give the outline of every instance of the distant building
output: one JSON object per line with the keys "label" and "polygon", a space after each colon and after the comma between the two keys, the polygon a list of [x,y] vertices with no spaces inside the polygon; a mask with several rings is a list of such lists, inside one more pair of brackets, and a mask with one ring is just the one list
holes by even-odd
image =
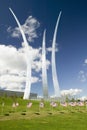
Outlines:
{"label": "distant building", "polygon": [[[3,96],[11,97],[12,96],[23,97],[24,93],[24,92],[13,91],[5,90],[0,90],[0,97]],[[30,93],[30,98],[28,99],[37,99],[37,93]]]}

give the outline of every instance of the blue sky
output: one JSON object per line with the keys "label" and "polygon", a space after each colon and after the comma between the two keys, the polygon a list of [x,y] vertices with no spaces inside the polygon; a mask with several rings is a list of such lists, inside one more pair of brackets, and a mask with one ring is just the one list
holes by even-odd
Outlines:
{"label": "blue sky", "polygon": [[[12,37],[13,29],[14,31],[17,26],[17,25],[10,11],[9,12],[9,7],[11,7],[14,12],[22,25],[23,25],[28,17],[31,16],[37,20],[39,22],[40,26],[36,29],[36,33],[38,37],[33,39],[33,41],[29,42],[32,47],[37,49],[41,47],[42,45],[42,38],[44,29],[48,30],[47,31],[46,38],[46,46],[47,48],[52,46],[52,41],[54,30],[59,12],[62,11],[59,27],[57,35],[57,44],[58,52],[56,52],[56,58],[57,72],[61,91],[62,90],[71,89],[81,89],[84,91],[80,94],[87,96],[87,44],[87,4],[85,0],[70,0],[72,1],[66,0],[67,1],[61,0],[43,0],[45,1],[39,0],[3,0],[0,5],[0,44],[3,45],[7,46],[11,45],[16,48],[21,48],[22,38],[20,37]],[[36,92],[40,95],[42,95],[42,84],[40,81],[33,84],[32,85],[31,92]],[[53,89],[51,71],[51,66],[50,64],[48,71],[48,82],[50,96],[54,94]],[[47,55],[48,60],[50,61],[51,53],[52,52],[48,52]],[[40,77],[41,73],[42,72],[35,73],[34,71],[34,75]]]}

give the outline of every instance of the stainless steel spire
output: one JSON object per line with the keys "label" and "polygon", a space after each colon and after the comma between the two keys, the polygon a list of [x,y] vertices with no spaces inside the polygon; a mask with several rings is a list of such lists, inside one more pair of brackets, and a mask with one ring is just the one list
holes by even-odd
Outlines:
{"label": "stainless steel spire", "polygon": [[25,91],[24,94],[23,99],[29,99],[31,86],[31,58],[30,60],[31,55],[30,57],[29,47],[26,37],[21,26],[19,21],[14,13],[10,7],[9,9],[13,15],[17,23],[22,36],[24,43],[26,55],[27,63],[27,68],[26,81]]}
{"label": "stainless steel spire", "polygon": [[46,29],[43,34],[43,38],[42,49],[42,77],[43,91],[43,98],[46,99],[48,98],[48,89],[47,76],[46,62],[46,50],[45,46],[46,42],[45,40],[46,34]]}
{"label": "stainless steel spire", "polygon": [[56,41],[57,31],[60,19],[61,15],[61,11],[58,17],[58,18],[55,29],[53,38],[52,47],[52,58],[51,56],[52,60],[51,58],[52,62],[52,72],[53,82],[55,94],[56,99],[58,97],[60,97],[60,89],[58,80],[56,67],[55,54]]}

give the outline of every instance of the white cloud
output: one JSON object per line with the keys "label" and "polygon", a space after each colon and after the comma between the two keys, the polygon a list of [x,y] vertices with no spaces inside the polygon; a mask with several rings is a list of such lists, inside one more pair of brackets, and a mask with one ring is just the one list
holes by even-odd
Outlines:
{"label": "white cloud", "polygon": [[68,95],[72,96],[77,95],[82,92],[82,89],[71,89],[67,90],[63,90],[61,91],[61,95],[65,96]]}
{"label": "white cloud", "polygon": [[82,69],[79,73],[79,76],[78,77],[81,82],[85,82],[87,79],[87,75]]}
{"label": "white cloud", "polygon": [[[24,48],[20,48],[18,49],[12,46],[10,46],[0,45],[0,88],[8,89],[13,90],[20,90],[24,89],[24,85],[26,78],[26,68],[27,70],[26,61],[25,52]],[[41,55],[41,48],[37,49],[35,49],[31,47],[30,50],[31,48],[31,57],[33,58],[32,65],[32,70],[35,72],[40,72],[42,68]],[[42,80],[38,78],[40,77],[32,76],[32,80],[31,78],[32,83],[35,83],[40,81]],[[51,62],[47,60],[47,70],[49,67],[50,63]]]}
{"label": "white cloud", "polygon": [[87,64],[87,59],[85,59],[84,64]]}
{"label": "white cloud", "polygon": [[52,47],[48,47],[47,50],[48,52],[52,52]]}
{"label": "white cloud", "polygon": [[[6,74],[8,75],[4,75],[0,76],[0,83],[21,83],[19,84],[24,83],[26,82],[26,77],[25,76],[21,76]],[[32,77],[31,80],[32,83],[35,83],[39,81],[39,78],[37,77]]]}
{"label": "white cloud", "polygon": [[0,72],[2,72],[6,70],[10,71],[13,70],[20,70],[18,71],[23,70],[26,68],[26,67],[24,54],[18,50],[14,47],[10,46],[0,45]]}
{"label": "white cloud", "polygon": [[[62,98],[61,99],[63,99],[63,97],[67,97],[66,96],[70,97],[75,96],[81,93],[82,91],[82,89],[76,89],[78,88],[74,89],[70,89],[66,90],[61,90],[61,94]],[[55,95],[51,95],[50,98],[55,98]]]}
{"label": "white cloud", "polygon": [[[31,42],[35,39],[33,38],[37,38],[38,36],[36,30],[40,27],[40,23],[36,20],[38,19],[36,19],[31,16],[29,16],[26,20],[24,24],[22,25],[21,26],[26,36],[28,41]],[[12,34],[10,35],[13,37],[18,37],[18,39],[21,35],[20,31],[18,27],[16,27],[13,29],[10,27],[8,27],[7,31]]]}
{"label": "white cloud", "polygon": [[[52,52],[52,47],[48,47],[47,50],[48,52]],[[58,49],[57,46],[55,50],[57,53]]]}
{"label": "white cloud", "polygon": [[83,63],[83,69],[79,71],[78,75],[78,79],[82,82],[83,82],[83,83],[87,81],[87,70],[86,72],[87,59],[85,59]]}
{"label": "white cloud", "polygon": [[87,96],[83,96],[77,99],[79,99],[79,100],[83,101],[87,100]]}
{"label": "white cloud", "polygon": [[[42,67],[42,61],[34,61],[33,64],[32,68],[36,70],[36,72],[37,72],[41,71]],[[48,69],[50,65],[50,61],[48,60],[46,60],[46,68]]]}

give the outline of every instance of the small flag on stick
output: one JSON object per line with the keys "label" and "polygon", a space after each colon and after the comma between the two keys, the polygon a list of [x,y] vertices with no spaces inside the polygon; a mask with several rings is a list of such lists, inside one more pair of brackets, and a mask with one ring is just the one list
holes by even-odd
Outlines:
{"label": "small flag on stick", "polygon": [[19,103],[17,101],[16,106],[19,106]]}
{"label": "small flag on stick", "polygon": [[49,104],[53,107],[57,107],[57,103],[56,102],[52,102]]}
{"label": "small flag on stick", "polygon": [[67,103],[65,101],[64,103],[60,103],[61,106],[66,107],[67,107]]}
{"label": "small flag on stick", "polygon": [[12,107],[15,108],[16,106],[15,102],[14,104],[13,102]]}
{"label": "small flag on stick", "polygon": [[42,102],[40,102],[40,108],[43,108],[44,107],[44,103]]}
{"label": "small flag on stick", "polygon": [[27,108],[30,108],[32,106],[32,102],[31,102],[27,104]]}

